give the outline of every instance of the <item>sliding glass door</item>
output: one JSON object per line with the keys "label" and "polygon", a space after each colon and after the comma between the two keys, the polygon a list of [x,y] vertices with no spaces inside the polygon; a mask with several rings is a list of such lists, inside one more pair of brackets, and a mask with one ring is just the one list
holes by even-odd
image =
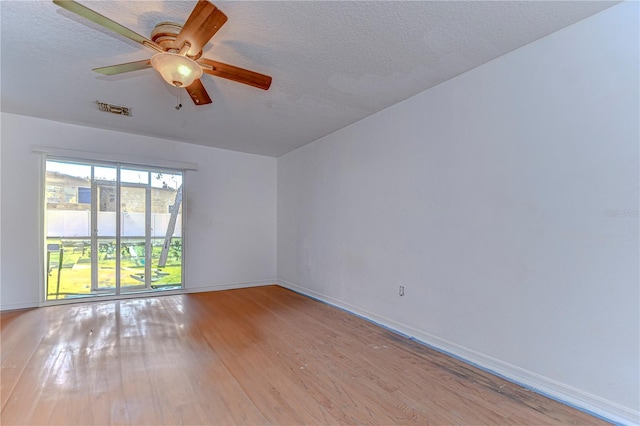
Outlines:
{"label": "sliding glass door", "polygon": [[91,218],[97,222],[90,228],[96,231],[92,236],[92,253],[96,253],[95,266],[92,270],[93,275],[91,282],[92,294],[114,294],[117,286],[115,270],[116,256],[117,252],[116,247],[116,213],[117,167],[102,165],[93,167],[94,172],[92,182],[92,204],[94,213]]}
{"label": "sliding glass door", "polygon": [[46,261],[45,270],[46,300],[80,297],[89,297],[182,288],[182,245],[182,200],[183,180],[182,171],[156,169],[115,164],[97,164],[73,161],[48,159],[46,163],[45,218],[45,239]]}

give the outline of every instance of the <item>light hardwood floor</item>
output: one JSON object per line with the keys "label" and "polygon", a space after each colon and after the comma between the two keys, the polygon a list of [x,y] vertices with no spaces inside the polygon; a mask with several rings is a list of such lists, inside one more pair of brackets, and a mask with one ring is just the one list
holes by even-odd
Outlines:
{"label": "light hardwood floor", "polygon": [[253,425],[258,424],[469,424],[605,424],[600,420],[481,371],[347,313],[276,286],[237,290],[58,306],[1,313],[1,424],[14,424],[173,424]]}

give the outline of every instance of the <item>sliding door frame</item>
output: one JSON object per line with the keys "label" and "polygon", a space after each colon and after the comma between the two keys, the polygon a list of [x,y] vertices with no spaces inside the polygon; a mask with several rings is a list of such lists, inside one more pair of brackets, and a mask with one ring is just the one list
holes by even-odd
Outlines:
{"label": "sliding door frame", "polygon": [[[40,291],[42,295],[40,306],[131,298],[184,293],[186,289],[185,277],[186,235],[186,202],[186,170],[197,170],[197,165],[190,163],[169,162],[170,166],[164,165],[160,166],[119,161],[101,160],[48,153],[43,149],[31,148],[42,153],[40,172],[41,193],[39,202],[41,218],[39,229],[42,251],[40,257],[41,276]],[[91,216],[90,220],[91,264],[90,285],[92,292],[99,288],[98,267],[99,246],[98,223],[98,185],[95,179],[95,167],[114,167],[116,172],[115,191],[115,244],[116,248],[115,263],[115,285],[114,292],[105,295],[95,294],[68,299],[48,299],[47,276],[45,269],[47,231],[46,206],[47,164],[48,160],[91,166]],[[157,292],[151,291],[152,254],[153,248],[151,242],[152,190],[151,173],[180,173],[182,189],[180,230],[181,248],[180,271],[180,287]],[[121,191],[123,187],[131,187],[144,188],[145,192],[145,243],[144,290],[122,291],[121,275],[122,237],[122,196]],[[139,170],[148,173],[147,185],[121,183],[121,168]],[[175,165],[185,164],[186,168],[175,168]],[[53,151],[66,151],[53,149]]]}

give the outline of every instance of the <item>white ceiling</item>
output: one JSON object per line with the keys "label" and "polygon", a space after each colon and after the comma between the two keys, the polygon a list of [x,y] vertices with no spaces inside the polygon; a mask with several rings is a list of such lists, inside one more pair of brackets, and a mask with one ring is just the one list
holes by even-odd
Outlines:
{"label": "white ceiling", "polygon": [[[154,52],[62,9],[49,1],[1,1],[1,111],[277,157],[488,61],[607,8],[617,2],[575,1],[405,1],[383,2],[355,1],[224,1],[214,3],[230,18],[205,48],[203,56],[273,76],[273,82],[269,92],[207,75],[201,78],[214,104],[196,107],[183,90],[181,110],[176,111],[176,89],[169,86],[151,69],[109,77],[92,72],[93,68],[149,58]],[[83,1],[84,5],[147,37],[158,21],[185,22],[196,2],[190,1]],[[96,100],[132,107],[132,118],[97,111]]]}

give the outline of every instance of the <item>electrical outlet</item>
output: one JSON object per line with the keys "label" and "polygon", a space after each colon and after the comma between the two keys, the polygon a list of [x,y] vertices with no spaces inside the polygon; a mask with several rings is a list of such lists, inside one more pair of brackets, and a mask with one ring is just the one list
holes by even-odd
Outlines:
{"label": "electrical outlet", "polygon": [[404,296],[405,294],[405,289],[403,285],[400,285],[399,288],[399,296]]}

